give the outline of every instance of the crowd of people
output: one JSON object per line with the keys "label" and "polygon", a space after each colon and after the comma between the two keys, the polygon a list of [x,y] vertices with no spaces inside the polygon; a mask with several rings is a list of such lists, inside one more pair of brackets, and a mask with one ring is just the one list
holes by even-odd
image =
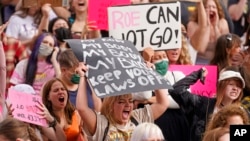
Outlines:
{"label": "crowd of people", "polygon": [[[0,8],[1,12],[0,19],[0,140],[12,141],[17,140],[46,141],[129,141],[162,140],[173,141],[229,141],[230,125],[249,125],[250,113],[250,61],[250,2],[246,0],[194,0],[180,1],[181,9],[181,46],[175,49],[155,50],[151,47],[144,47],[143,51],[138,52],[144,60],[146,66],[155,71],[164,78],[172,85],[173,89],[159,89],[155,90],[121,94],[114,96],[98,97],[87,78],[88,64],[77,58],[65,39],[79,39],[83,40],[107,37],[109,32],[98,28],[97,21],[88,21],[88,0],[69,0],[69,7],[54,7],[49,3],[28,7],[23,6],[25,0],[0,0]],[[32,90],[33,94],[41,97],[41,102],[37,102],[38,115],[44,118],[49,127],[41,126],[18,120],[13,115],[14,108],[8,98],[10,88],[27,87]],[[195,94],[190,91],[190,86],[199,81],[204,83],[209,72],[205,67],[210,65],[217,66],[217,77],[216,92],[214,97],[203,96]],[[179,71],[168,70],[173,65],[199,65],[201,68],[187,75]],[[136,4],[168,2],[170,0],[131,0],[130,4]]]}

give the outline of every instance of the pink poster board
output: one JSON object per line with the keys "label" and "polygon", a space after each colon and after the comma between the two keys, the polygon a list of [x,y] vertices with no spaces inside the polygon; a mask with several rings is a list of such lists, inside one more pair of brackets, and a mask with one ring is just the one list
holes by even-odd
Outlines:
{"label": "pink poster board", "polygon": [[18,119],[19,120],[37,125],[41,126],[48,127],[47,121],[35,112],[37,112],[41,110],[35,106],[37,103],[38,100],[41,104],[42,103],[41,96],[37,95],[28,94],[21,92],[16,91],[12,89],[9,89],[8,96],[13,109],[14,109],[13,114],[14,118]]}
{"label": "pink poster board", "polygon": [[204,86],[200,81],[199,81],[190,87],[192,93],[204,96],[210,97],[214,97],[216,93],[217,74],[217,66],[203,66],[197,65],[193,66],[189,65],[171,65],[169,68],[170,71],[182,71],[186,76],[194,71],[198,70],[203,67],[205,67],[208,71],[208,75],[206,77]]}
{"label": "pink poster board", "polygon": [[107,30],[108,30],[108,12],[107,8],[112,6],[123,5],[129,5],[131,3],[130,0],[89,0],[88,3],[88,21],[96,21],[98,29]]}

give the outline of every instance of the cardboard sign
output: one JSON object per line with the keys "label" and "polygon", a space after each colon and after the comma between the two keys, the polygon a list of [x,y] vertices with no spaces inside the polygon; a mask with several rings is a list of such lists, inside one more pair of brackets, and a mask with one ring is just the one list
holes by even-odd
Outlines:
{"label": "cardboard sign", "polygon": [[152,47],[156,50],[161,50],[179,48],[181,47],[181,19],[180,2],[172,2],[170,3],[148,4],[141,5],[137,5],[110,7],[108,9],[109,31],[109,35],[113,37],[118,39],[129,40],[134,43],[138,51],[142,51],[146,47]]}
{"label": "cardboard sign", "polygon": [[48,127],[48,125],[46,119],[35,113],[41,110],[35,106],[38,100],[41,104],[42,103],[41,96],[37,95],[27,94],[23,92],[14,91],[16,90],[10,88],[8,94],[9,92],[8,96],[11,104],[12,104],[12,108],[14,108],[13,114],[14,118],[18,119],[22,121],[34,124],[41,126]]}
{"label": "cardboard sign", "polygon": [[205,67],[208,71],[208,73],[205,79],[205,81],[204,85],[199,81],[190,87],[192,93],[204,96],[210,97],[214,97],[216,93],[217,75],[217,66],[203,66],[197,65],[193,66],[189,65],[170,65],[169,70],[172,71],[180,71],[187,75],[193,72],[194,71],[196,71],[203,67]]}
{"label": "cardboard sign", "polygon": [[23,0],[23,1],[22,3],[23,7],[27,8],[37,6],[41,6],[46,3],[47,3],[51,4],[52,7],[65,7],[69,6],[69,0]]}
{"label": "cardboard sign", "polygon": [[88,3],[88,21],[96,21],[97,25],[97,26],[99,29],[108,30],[108,13],[107,8],[111,6],[124,5],[129,5],[131,3],[130,0],[89,0]]}
{"label": "cardboard sign", "polygon": [[82,62],[84,62],[88,65],[88,69],[87,77],[91,85],[97,96],[102,97],[119,95],[150,90],[161,89],[163,88],[170,89],[172,88],[169,82],[165,78],[161,76],[155,71],[147,67],[143,59],[139,53],[131,42],[117,39],[109,38],[101,38],[93,40],[78,40],[74,39],[70,40],[66,40],[78,59]]}

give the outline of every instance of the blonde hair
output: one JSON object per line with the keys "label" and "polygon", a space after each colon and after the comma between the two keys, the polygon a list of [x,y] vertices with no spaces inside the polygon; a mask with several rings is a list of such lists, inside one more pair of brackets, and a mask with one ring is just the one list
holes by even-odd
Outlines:
{"label": "blonde hair", "polygon": [[163,134],[161,130],[157,125],[153,123],[149,123],[145,122],[140,124],[134,129],[132,134],[131,139],[130,141],[143,141],[148,139],[152,137],[157,137],[159,139],[164,140],[164,138]]}
{"label": "blonde hair", "polygon": [[114,103],[121,98],[126,98],[131,97],[132,99],[132,94],[127,94],[123,95],[115,96],[105,97],[103,100],[102,106],[101,109],[101,114],[105,116],[108,120],[110,123],[111,124],[116,124],[116,120],[114,118],[114,113],[115,115],[113,108],[114,110]]}
{"label": "blonde hair", "polygon": [[182,43],[181,52],[179,58],[177,62],[180,64],[185,65],[189,65],[193,64],[191,60],[191,58],[188,48],[187,44],[188,45],[187,41],[184,35],[182,35]]}

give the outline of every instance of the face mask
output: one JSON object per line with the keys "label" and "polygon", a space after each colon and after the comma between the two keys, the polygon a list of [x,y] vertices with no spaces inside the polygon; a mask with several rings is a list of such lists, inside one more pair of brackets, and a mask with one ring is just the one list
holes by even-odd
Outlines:
{"label": "face mask", "polygon": [[77,74],[73,74],[71,77],[71,82],[75,84],[79,84],[80,78],[81,77]]}
{"label": "face mask", "polygon": [[166,59],[161,60],[157,61],[154,63],[156,71],[161,75],[163,76],[167,73],[168,67],[168,60]]}
{"label": "face mask", "polygon": [[46,45],[42,43],[39,48],[39,54],[43,56],[48,56],[52,53],[53,49],[53,48]]}
{"label": "face mask", "polygon": [[55,32],[56,35],[55,36],[58,41],[63,42],[64,42],[64,39],[72,39],[71,31],[67,28],[63,27],[59,27],[61,28],[56,29]]}

